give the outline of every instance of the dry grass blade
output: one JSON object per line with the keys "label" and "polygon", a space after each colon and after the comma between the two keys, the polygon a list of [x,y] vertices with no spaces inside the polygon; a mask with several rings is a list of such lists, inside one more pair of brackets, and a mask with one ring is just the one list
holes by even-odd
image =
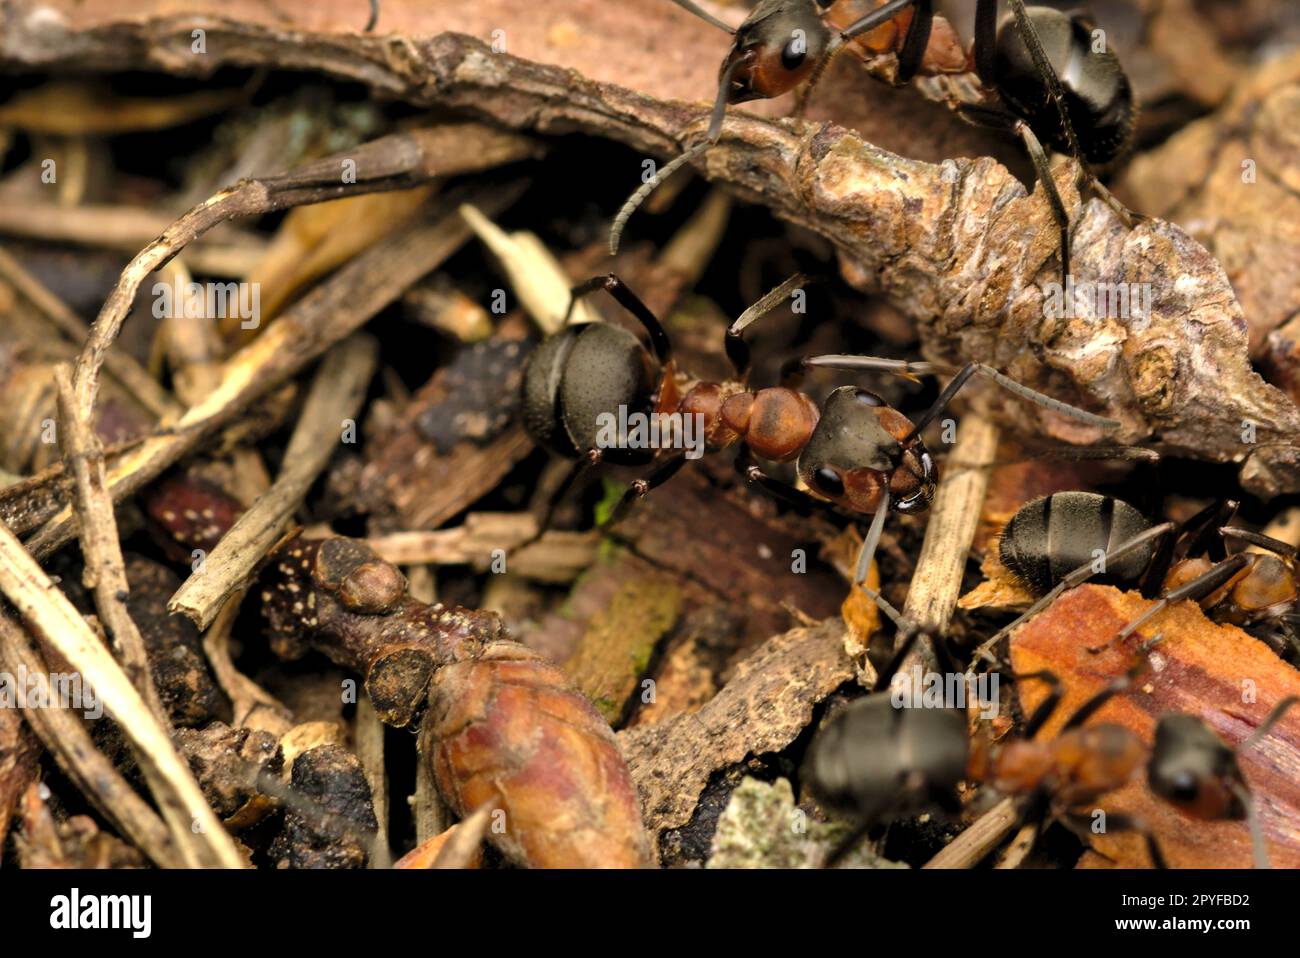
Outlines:
{"label": "dry grass blade", "polygon": [[143,637],[128,611],[126,600],[129,590],[113,505],[106,486],[103,448],[88,417],[78,416],[73,407],[70,370],[61,364],[55,371],[64,466],[74,479],[74,500],[83,555],[86,565],[82,580],[93,589],[97,608],[126,674],[162,729],[170,730],[170,722],[153,682]]}
{"label": "dry grass blade", "polygon": [[[115,461],[107,479],[115,502],[133,494],[219,429],[230,423],[254,401],[289,378],[332,345],[355,331],[408,287],[448,258],[469,237],[469,230],[454,212],[455,200],[436,203],[431,216],[411,224],[357,258],[286,311],[261,336],[230,358],[222,367],[219,385],[200,403],[191,407],[174,427],[154,434]],[[29,542],[32,553],[44,558],[74,535],[70,512],[66,508],[55,514]],[[467,190],[482,206],[499,209],[510,205],[518,190],[496,188]]]}
{"label": "dry grass blade", "polygon": [[[183,862],[166,826],[95,745],[82,722],[69,709],[53,708],[25,710],[25,717],[44,745],[54,756],[60,767],[82,790],[95,807],[159,867],[180,868]],[[19,625],[7,616],[0,614],[0,661],[9,669],[24,668],[29,676],[42,685],[45,699],[53,703],[57,697],[48,690],[48,668]]]}
{"label": "dry grass blade", "polygon": [[127,677],[85,621],[7,527],[0,525],[0,588],[35,633],[80,673],[83,681],[91,685],[135,749],[137,759],[186,864],[193,867],[245,867],[242,856],[203,797],[186,764],[176,752],[166,731],[159,725]]}
{"label": "dry grass blade", "polygon": [[377,366],[378,346],[371,337],[359,335],[346,340],[326,357],[312,384],[304,409],[286,450],[283,469],[273,486],[242,516],[172,598],[168,607],[171,612],[185,614],[201,628],[208,628],[229,595],[246,583],[256,567],[283,535],[289,519],[330,458],[348,421],[355,421],[369,383]]}

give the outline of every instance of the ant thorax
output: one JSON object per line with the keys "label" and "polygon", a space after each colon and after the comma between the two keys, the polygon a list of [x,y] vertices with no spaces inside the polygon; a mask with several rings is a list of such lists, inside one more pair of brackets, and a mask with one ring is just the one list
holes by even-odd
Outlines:
{"label": "ant thorax", "polygon": [[[910,8],[866,34],[853,38],[845,48],[859,58],[870,76],[893,85],[897,82],[898,59],[914,16]],[[962,74],[970,72],[971,64],[961,38],[945,17],[937,15],[933,18],[929,40],[921,62],[920,73],[925,76]],[[843,30],[874,9],[882,5],[881,0],[838,0],[824,14],[825,23],[834,31]]]}

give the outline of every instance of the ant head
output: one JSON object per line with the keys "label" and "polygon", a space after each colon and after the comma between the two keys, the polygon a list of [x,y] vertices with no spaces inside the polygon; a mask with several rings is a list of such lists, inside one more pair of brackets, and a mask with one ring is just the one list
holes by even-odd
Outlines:
{"label": "ant head", "polygon": [[594,449],[601,449],[607,461],[623,464],[638,464],[653,457],[654,449],[630,449],[623,442],[606,443],[601,436],[609,427],[628,422],[625,414],[642,413],[649,409],[656,379],[653,359],[637,337],[626,329],[601,322],[566,327],[543,342],[530,356],[524,372],[523,395],[523,417],[525,428],[534,441],[572,459]]}
{"label": "ant head", "polygon": [[1206,820],[1238,820],[1245,817],[1245,809],[1236,792],[1243,782],[1234,751],[1197,717],[1185,714],[1171,714],[1161,718],[1157,724],[1154,743],[1148,769],[1148,784],[1153,792],[1191,816]]}
{"label": "ant head", "polygon": [[830,43],[830,33],[820,16],[821,10],[831,5],[834,0],[763,0],[736,31],[734,44],[720,71],[720,83],[727,85],[726,98],[730,104],[775,97],[791,90],[810,76]]}
{"label": "ant head", "polygon": [[905,814],[936,804],[946,808],[958,807],[956,787],[965,776],[970,747],[964,716],[955,709],[894,707],[892,693],[879,693],[860,698],[836,714],[821,729],[812,742],[801,774],[819,800],[829,806],[877,818],[890,811]]}
{"label": "ant head", "polygon": [[937,469],[919,436],[909,438],[913,423],[878,396],[858,387],[844,386],[831,393],[824,404],[816,427],[798,459],[798,472],[811,490],[848,510],[869,515],[877,511],[884,490],[889,490],[891,507],[902,513],[923,512],[932,501],[937,483]]}

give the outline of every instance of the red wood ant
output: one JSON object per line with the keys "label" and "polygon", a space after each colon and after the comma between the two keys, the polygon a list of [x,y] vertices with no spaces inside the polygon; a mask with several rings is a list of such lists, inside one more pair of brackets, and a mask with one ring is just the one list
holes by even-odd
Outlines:
{"label": "red wood ant", "polygon": [[[1052,690],[1025,723],[1022,737],[992,749],[979,737],[973,749],[963,708],[899,707],[891,693],[879,691],[858,700],[831,719],[816,735],[804,764],[804,776],[815,796],[828,806],[855,813],[860,824],[827,860],[828,868],[841,860],[874,824],[936,807],[953,814],[962,808],[956,790],[961,781],[985,782],[997,792],[1017,798],[1020,818],[1040,825],[1057,820],[1077,831],[1088,818],[1082,810],[1131,781],[1147,760],[1147,749],[1133,732],[1117,724],[1084,725],[1111,697],[1128,688],[1145,667],[1144,660],[1078,707],[1052,741],[1036,741],[1035,736],[1054,714],[1062,698],[1060,681],[1050,670],[1012,676],[1015,681],[1046,681]],[[922,632],[879,595],[866,590],[898,627],[901,640],[888,667],[882,670],[877,689],[899,678],[893,673]],[[1139,819],[1110,814],[1107,827],[1142,832],[1156,867],[1164,867],[1164,858],[1153,836]],[[945,674],[966,677],[956,666],[941,636],[932,644]]]}
{"label": "red wood ant", "polygon": [[[1128,784],[1144,768],[1151,791],[1188,815],[1206,821],[1248,821],[1257,867],[1269,867],[1267,850],[1237,756],[1257,744],[1300,697],[1284,697],[1236,750],[1226,744],[1197,716],[1174,712],[1158,720],[1153,744],[1149,750],[1131,730],[1112,723],[1084,724],[1117,694],[1131,687],[1149,666],[1148,651],[1162,640],[1158,635],[1140,647],[1138,663],[1078,707],[1054,739],[1042,743],[1035,738],[1059,706],[1063,694],[1058,677],[1046,670],[1011,676],[1016,681],[1045,681],[1051,690],[1026,721],[1021,738],[992,749],[980,738],[972,748],[964,711],[956,708],[900,708],[882,688],[895,679],[895,670],[922,632],[876,593],[866,590],[898,628],[902,640],[887,667],[881,670],[875,693],[858,700],[828,721],[813,740],[802,772],[814,794],[827,806],[855,813],[860,826],[829,858],[828,866],[843,858],[873,824],[936,807],[952,813],[960,808],[956,787],[964,780],[986,783],[997,792],[1019,798],[1021,818],[1041,825],[1054,819],[1086,835],[1086,809],[1103,796]],[[1106,827],[1141,832],[1155,867],[1167,867],[1158,842],[1141,820],[1109,813]],[[960,674],[942,637],[933,643],[941,668],[953,675]]]}
{"label": "red wood ant", "polygon": [[1108,165],[1126,152],[1133,141],[1137,112],[1134,94],[1116,55],[1096,40],[1097,30],[1087,15],[1007,0],[1012,15],[999,26],[997,0],[977,0],[972,51],[964,62],[951,51],[961,47],[947,22],[933,14],[933,0],[762,0],[735,31],[690,0],[672,0],[678,5],[735,37],[720,71],[718,92],[706,139],[665,166],[661,173],[633,195],[616,218],[611,233],[611,252],[615,252],[624,223],[653,186],[719,138],[727,104],[781,95],[807,81],[799,110],[830,59],[845,48],[869,62],[888,54],[897,56],[896,84],[905,84],[917,77],[973,72],[979,83],[979,103],[966,103],[951,94],[947,103],[968,122],[1018,135],[1031,159],[1057,223],[1063,283],[1070,273],[1070,219],[1053,179],[1043,143],[1078,160],[1086,182],[1131,226],[1135,216],[1098,181],[1091,167]]}
{"label": "red wood ant", "polygon": [[[686,451],[676,447],[681,434],[668,429],[658,442],[629,442],[625,432],[610,436],[607,425],[651,418],[683,425],[689,416],[710,452],[738,445],[737,471],[765,491],[802,507],[831,504],[852,514],[874,516],[857,563],[857,580],[864,580],[888,511],[916,514],[927,509],[935,493],[939,472],[920,435],[924,428],[942,413],[969,378],[981,374],[1027,400],[1100,428],[1116,428],[1119,424],[1036,392],[977,362],[957,370],[932,364],[854,356],[827,356],[804,359],[803,365],[883,370],[910,376],[956,373],[931,407],[914,422],[869,390],[848,386],[837,388],[820,406],[797,386],[801,373],[790,370],[783,385],[753,389],[748,384],[750,357],[743,330],[807,282],[801,274],[791,277],[744,312],[726,331],[725,350],[735,370],[735,378],[720,382],[694,379],[676,370],[669,337],[654,314],[616,275],[600,275],[574,287],[565,327],[541,343],[529,357],[523,380],[523,420],[530,436],[555,453],[579,461],[555,500],[588,468],[604,462],[651,467],[629,489],[603,526],[615,525],[635,501],[672,477],[687,461]],[[628,329],[603,323],[569,325],[574,302],[602,289],[639,320],[650,338],[650,351]],[[764,474],[753,457],[776,463],[793,462],[812,497]]]}
{"label": "red wood ant", "polygon": [[[1296,548],[1275,539],[1224,524],[1237,507],[1230,501],[1212,505],[1177,527],[1172,522],[1151,526],[1135,508],[1121,500],[1086,492],[1061,492],[1026,503],[1005,526],[999,545],[1001,562],[1040,598],[1028,610],[982,645],[976,654],[985,655],[1003,637],[1050,604],[1063,592],[1095,577],[1123,587],[1140,587],[1144,595],[1157,600],[1147,611],[1123,628],[1117,636],[1089,651],[1098,652],[1124,639],[1171,604],[1187,599],[1199,602],[1213,621],[1267,631],[1262,637],[1276,648],[1289,646],[1300,652],[1296,631],[1300,590]],[[1227,555],[1217,535],[1248,542],[1270,552]]]}

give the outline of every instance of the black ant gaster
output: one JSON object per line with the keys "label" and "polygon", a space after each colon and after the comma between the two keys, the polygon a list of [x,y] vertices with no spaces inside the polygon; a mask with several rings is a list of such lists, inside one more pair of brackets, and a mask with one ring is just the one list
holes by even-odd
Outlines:
{"label": "black ant gaster", "polygon": [[[798,375],[792,373],[786,385],[751,389],[748,383],[749,350],[741,334],[747,326],[793,293],[806,279],[796,274],[753,305],[726,331],[725,349],[737,376],[721,383],[694,379],[676,370],[668,335],[652,312],[616,275],[595,277],[574,287],[565,327],[538,346],[529,359],[523,382],[524,427],[539,444],[580,464],[566,482],[566,489],[584,469],[604,462],[651,467],[633,483],[604,525],[616,524],[633,502],[673,476],[688,460],[671,435],[655,444],[602,441],[602,423],[652,417],[693,418],[709,452],[738,444],[737,471],[766,491],[802,506],[831,503],[850,513],[874,516],[859,557],[857,579],[864,579],[888,511],[917,514],[930,506],[939,472],[920,435],[973,375],[984,375],[1023,398],[1103,429],[1119,425],[1027,388],[982,364],[969,363],[958,372],[932,364],[854,356],[826,356],[804,359],[804,366],[883,370],[909,375],[956,372],[932,406],[914,423],[874,393],[848,385],[834,390],[820,406],[797,387]],[[639,320],[650,338],[650,351],[626,329],[602,323],[568,325],[575,301],[602,288]],[[799,478],[818,498],[814,499],[762,473],[752,456],[774,463],[796,462]]]}

